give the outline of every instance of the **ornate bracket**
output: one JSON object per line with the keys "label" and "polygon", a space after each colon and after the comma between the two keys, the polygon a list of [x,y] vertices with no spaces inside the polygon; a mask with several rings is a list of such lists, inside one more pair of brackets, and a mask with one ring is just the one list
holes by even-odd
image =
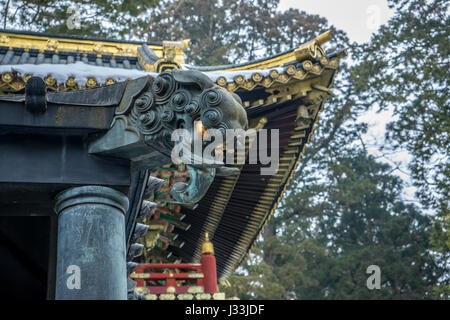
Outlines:
{"label": "ornate bracket", "polygon": [[[116,109],[111,127],[105,134],[92,136],[89,145],[89,153],[131,160],[132,169],[147,169],[154,170],[162,165],[172,162],[170,157],[174,144],[170,137],[175,129],[186,128],[194,137],[194,121],[201,121],[205,129],[246,129],[248,125],[246,113],[238,96],[217,85],[205,75],[197,71],[188,71],[174,70],[159,74],[156,78],[150,76],[129,81],[119,105]],[[194,166],[188,166],[191,176],[189,185],[178,186],[173,191],[178,201],[185,203],[197,202],[204,194],[212,182],[216,172],[212,165],[205,164],[200,167]],[[231,175],[235,171],[229,170]],[[227,170],[218,170],[223,173]]]}

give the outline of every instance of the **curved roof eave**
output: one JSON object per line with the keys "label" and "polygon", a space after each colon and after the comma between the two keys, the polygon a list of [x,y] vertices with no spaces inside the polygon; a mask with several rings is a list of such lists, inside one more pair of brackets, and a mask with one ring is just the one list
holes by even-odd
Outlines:
{"label": "curved roof eave", "polygon": [[239,70],[262,69],[277,67],[283,67],[300,62],[306,59],[315,59],[325,55],[325,53],[321,46],[330,40],[332,36],[331,29],[310,41],[297,47],[278,54],[247,62],[244,63],[215,66],[204,66],[184,65],[183,67],[190,70],[195,70],[204,72],[221,71],[235,71]]}

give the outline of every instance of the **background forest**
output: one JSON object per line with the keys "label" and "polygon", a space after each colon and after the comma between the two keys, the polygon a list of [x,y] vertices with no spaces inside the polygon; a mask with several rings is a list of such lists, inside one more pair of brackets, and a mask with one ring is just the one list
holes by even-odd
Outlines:
{"label": "background forest", "polygon": [[[449,153],[450,111],[449,105],[450,35],[449,2],[444,0],[387,0],[395,15],[373,35],[369,43],[351,43],[344,31],[338,30],[323,17],[294,9],[279,10],[279,0],[216,0],[152,1],[144,0],[44,1],[38,0],[18,1],[0,0],[0,21],[2,28],[140,40],[192,40],[186,56],[189,64],[212,65],[242,62],[278,53],[297,46],[330,29],[334,30],[333,46],[325,47],[329,51],[347,48],[350,56],[344,61],[334,89],[336,96],[328,102],[307,151],[284,200],[248,258],[230,279],[231,286],[224,289],[228,296],[237,296],[243,299],[450,299],[450,213],[449,209],[450,169]],[[364,120],[370,112],[386,112],[390,115],[386,122],[384,142],[374,148],[366,137],[369,127]],[[381,268],[381,290],[368,290],[366,268],[375,264]],[[67,28],[68,8],[74,5],[79,7],[80,29]],[[400,152],[407,152],[407,161],[388,161],[390,156]],[[408,197],[405,188],[413,191]]]}

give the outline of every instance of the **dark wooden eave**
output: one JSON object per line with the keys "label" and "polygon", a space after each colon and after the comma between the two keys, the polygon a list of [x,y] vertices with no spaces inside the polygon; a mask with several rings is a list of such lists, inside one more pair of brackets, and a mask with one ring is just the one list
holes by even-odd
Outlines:
{"label": "dark wooden eave", "polygon": [[[309,141],[313,132],[314,125],[318,122],[320,112],[324,106],[324,102],[312,105],[304,98],[287,100],[279,103],[265,104],[246,108],[249,121],[267,118],[264,129],[280,129],[280,168],[275,176],[260,176],[261,166],[245,164],[242,168],[239,176],[234,181],[232,177],[216,177],[207,194],[199,203],[198,207],[194,210],[183,207],[181,213],[186,215],[183,222],[191,226],[187,232],[181,229],[174,230],[185,244],[181,249],[174,246],[169,247],[170,252],[186,261],[197,261],[201,254],[200,250],[204,232],[210,232],[216,253],[218,278],[225,279],[232,273],[248,254],[271,217],[283,195],[292,175],[296,168],[306,145]],[[250,91],[244,90],[235,91],[244,100],[249,101],[249,105],[261,98],[269,95],[264,88],[256,88]],[[320,74],[320,84],[325,88],[331,88],[337,69],[330,69]],[[307,106],[312,117],[304,123],[299,125],[298,107],[303,105]]]}
{"label": "dark wooden eave", "polygon": [[129,195],[131,205],[126,218],[128,236],[132,232],[135,222],[134,216],[139,212],[142,195],[148,173],[144,171],[136,171],[131,174],[129,161],[118,159],[109,159],[91,155],[87,151],[89,134],[106,132],[110,127],[116,106],[120,103],[126,84],[126,82],[103,87],[69,92],[47,92],[47,108],[45,112],[35,113],[28,111],[26,104],[26,95],[0,96],[0,180],[0,216],[11,215],[27,216],[31,215],[48,216],[53,215],[52,200],[57,193],[72,186],[91,184],[110,186]]}

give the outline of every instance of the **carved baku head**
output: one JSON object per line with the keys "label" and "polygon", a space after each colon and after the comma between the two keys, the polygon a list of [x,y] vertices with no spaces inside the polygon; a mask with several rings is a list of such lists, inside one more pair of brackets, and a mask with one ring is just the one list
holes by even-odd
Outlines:
{"label": "carved baku head", "polygon": [[[169,73],[163,73],[155,79],[152,88],[158,99],[164,100],[166,95],[172,91],[169,108],[171,108],[177,112],[184,112],[195,120],[201,120],[205,128],[210,129],[247,129],[247,117],[241,101],[238,95],[229,92],[225,89],[217,85],[203,73],[196,71],[185,71],[175,70]],[[164,88],[167,90],[160,90]]]}
{"label": "carved baku head", "polygon": [[[92,137],[89,148],[89,153],[102,154],[131,160],[132,168],[137,169],[155,169],[169,162],[174,145],[171,134],[177,129],[186,129],[194,136],[196,122],[200,121],[205,129],[217,129],[224,134],[226,129],[247,129],[248,125],[246,113],[238,96],[217,85],[203,73],[196,71],[188,71],[175,70],[160,73],[156,78],[150,76],[132,80],[128,82],[120,104],[116,109],[114,118],[109,131],[102,135]],[[183,184],[177,185],[173,191],[173,195],[179,202],[188,203],[198,201],[203,195],[216,175],[224,172],[235,173],[234,168],[223,168],[223,164],[213,165],[206,164],[202,166],[188,166],[191,176],[190,185]]]}
{"label": "carved baku head", "polygon": [[196,71],[186,71],[174,70],[159,74],[138,97],[135,101],[130,113],[129,122],[139,129],[140,133],[143,134],[148,145],[159,145],[161,153],[166,153],[172,149],[173,144],[170,138],[173,131],[182,128],[194,133],[194,122],[200,121],[205,129],[217,129],[224,134],[226,129],[247,129],[248,124],[246,114],[239,96],[217,85],[203,73]]}

